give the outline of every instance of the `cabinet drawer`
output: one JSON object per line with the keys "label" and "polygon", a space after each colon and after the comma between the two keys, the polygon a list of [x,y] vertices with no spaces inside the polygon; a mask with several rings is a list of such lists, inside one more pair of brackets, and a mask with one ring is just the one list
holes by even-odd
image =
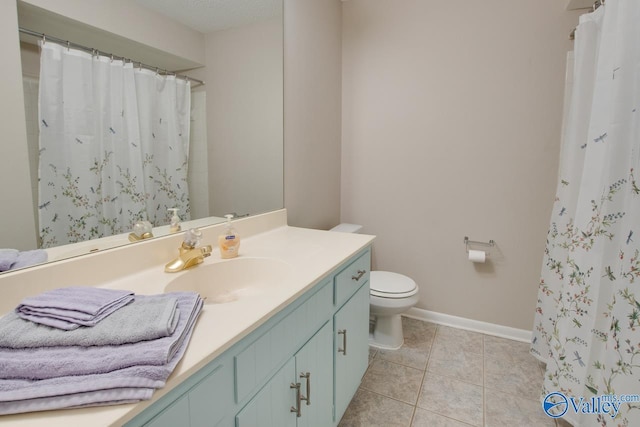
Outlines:
{"label": "cabinet drawer", "polygon": [[331,315],[333,308],[332,302],[333,296],[333,287],[329,280],[325,285],[272,328],[235,356],[236,402],[239,403],[265,382],[278,366],[292,354],[314,334]]}
{"label": "cabinet drawer", "polygon": [[340,306],[350,298],[361,286],[361,285],[369,280],[370,270],[370,251],[368,250],[350,264],[343,270],[335,276],[335,305]]}

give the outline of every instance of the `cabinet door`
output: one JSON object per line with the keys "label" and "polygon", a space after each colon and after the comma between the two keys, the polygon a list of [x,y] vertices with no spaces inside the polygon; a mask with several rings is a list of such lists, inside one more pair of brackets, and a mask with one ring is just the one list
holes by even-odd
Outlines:
{"label": "cabinet door", "polygon": [[348,302],[334,315],[335,387],[335,419],[336,423],[340,420],[356,391],[367,368],[368,356],[369,316],[369,284],[364,284]]}
{"label": "cabinet door", "polygon": [[296,378],[295,371],[295,361],[292,357],[236,416],[236,423],[237,427],[295,427],[297,418],[295,412],[291,412],[291,407],[296,405],[296,390],[290,387]]}
{"label": "cabinet door", "polygon": [[190,426],[189,405],[188,397],[184,395],[173,403],[159,414],[147,423],[146,422],[145,427],[165,427],[186,426]]}
{"label": "cabinet door", "polygon": [[308,399],[301,402],[301,415],[298,419],[297,427],[326,427],[332,425],[333,417],[333,359],[332,322],[327,322],[301,350],[295,355],[297,380],[301,385],[301,394]]}
{"label": "cabinet door", "polygon": [[[236,417],[237,427],[268,426],[281,427],[288,426],[309,427],[326,427],[332,425],[333,415],[333,383],[332,326],[331,322],[327,322],[321,330],[299,350],[295,357],[289,360],[286,364],[244,408]],[[297,390],[291,387],[292,383],[298,383],[300,387],[300,393],[303,398],[300,402],[300,417],[293,411],[297,405]]]}
{"label": "cabinet door", "polygon": [[191,423],[189,427],[206,427],[217,426],[226,414],[229,407],[233,406],[234,402],[233,383],[233,370],[229,363],[223,363],[215,368],[211,373],[191,389],[188,394],[189,398],[190,418]]}

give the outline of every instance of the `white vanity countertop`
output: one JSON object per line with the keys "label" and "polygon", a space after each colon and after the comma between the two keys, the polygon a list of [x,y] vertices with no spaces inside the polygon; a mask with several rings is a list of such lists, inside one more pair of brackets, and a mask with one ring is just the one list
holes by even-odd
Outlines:
{"label": "white vanity countertop", "polygon": [[[173,388],[244,337],[319,282],[323,277],[373,241],[374,236],[331,232],[283,226],[241,240],[240,257],[272,258],[285,262],[292,267],[285,286],[258,298],[249,298],[223,304],[205,304],[183,358],[163,388],[155,392],[151,400],[134,404],[28,413],[24,414],[0,416],[0,425],[61,427],[76,426],[119,426],[127,422]],[[139,294],[162,294],[167,283],[179,274],[189,275],[190,271],[174,274],[165,273],[161,264],[101,285],[107,287],[131,290]],[[226,261],[220,259],[219,251],[216,247],[211,256],[206,258],[203,265]]]}

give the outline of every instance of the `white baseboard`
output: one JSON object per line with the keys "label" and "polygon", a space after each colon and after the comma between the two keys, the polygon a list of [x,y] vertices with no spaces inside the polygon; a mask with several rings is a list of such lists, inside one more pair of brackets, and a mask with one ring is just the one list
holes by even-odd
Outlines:
{"label": "white baseboard", "polygon": [[430,311],[413,307],[403,314],[404,316],[433,323],[443,325],[499,337],[511,339],[517,341],[526,342],[530,342],[532,337],[532,332],[530,331],[519,329],[506,326],[479,321]]}

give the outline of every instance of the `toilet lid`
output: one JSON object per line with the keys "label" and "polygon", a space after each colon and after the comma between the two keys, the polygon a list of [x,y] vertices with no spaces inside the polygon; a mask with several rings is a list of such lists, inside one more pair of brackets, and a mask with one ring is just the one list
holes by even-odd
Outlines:
{"label": "toilet lid", "polygon": [[370,290],[372,295],[390,298],[400,298],[412,296],[418,292],[418,288],[414,280],[406,276],[396,273],[384,271],[372,271],[370,274]]}

